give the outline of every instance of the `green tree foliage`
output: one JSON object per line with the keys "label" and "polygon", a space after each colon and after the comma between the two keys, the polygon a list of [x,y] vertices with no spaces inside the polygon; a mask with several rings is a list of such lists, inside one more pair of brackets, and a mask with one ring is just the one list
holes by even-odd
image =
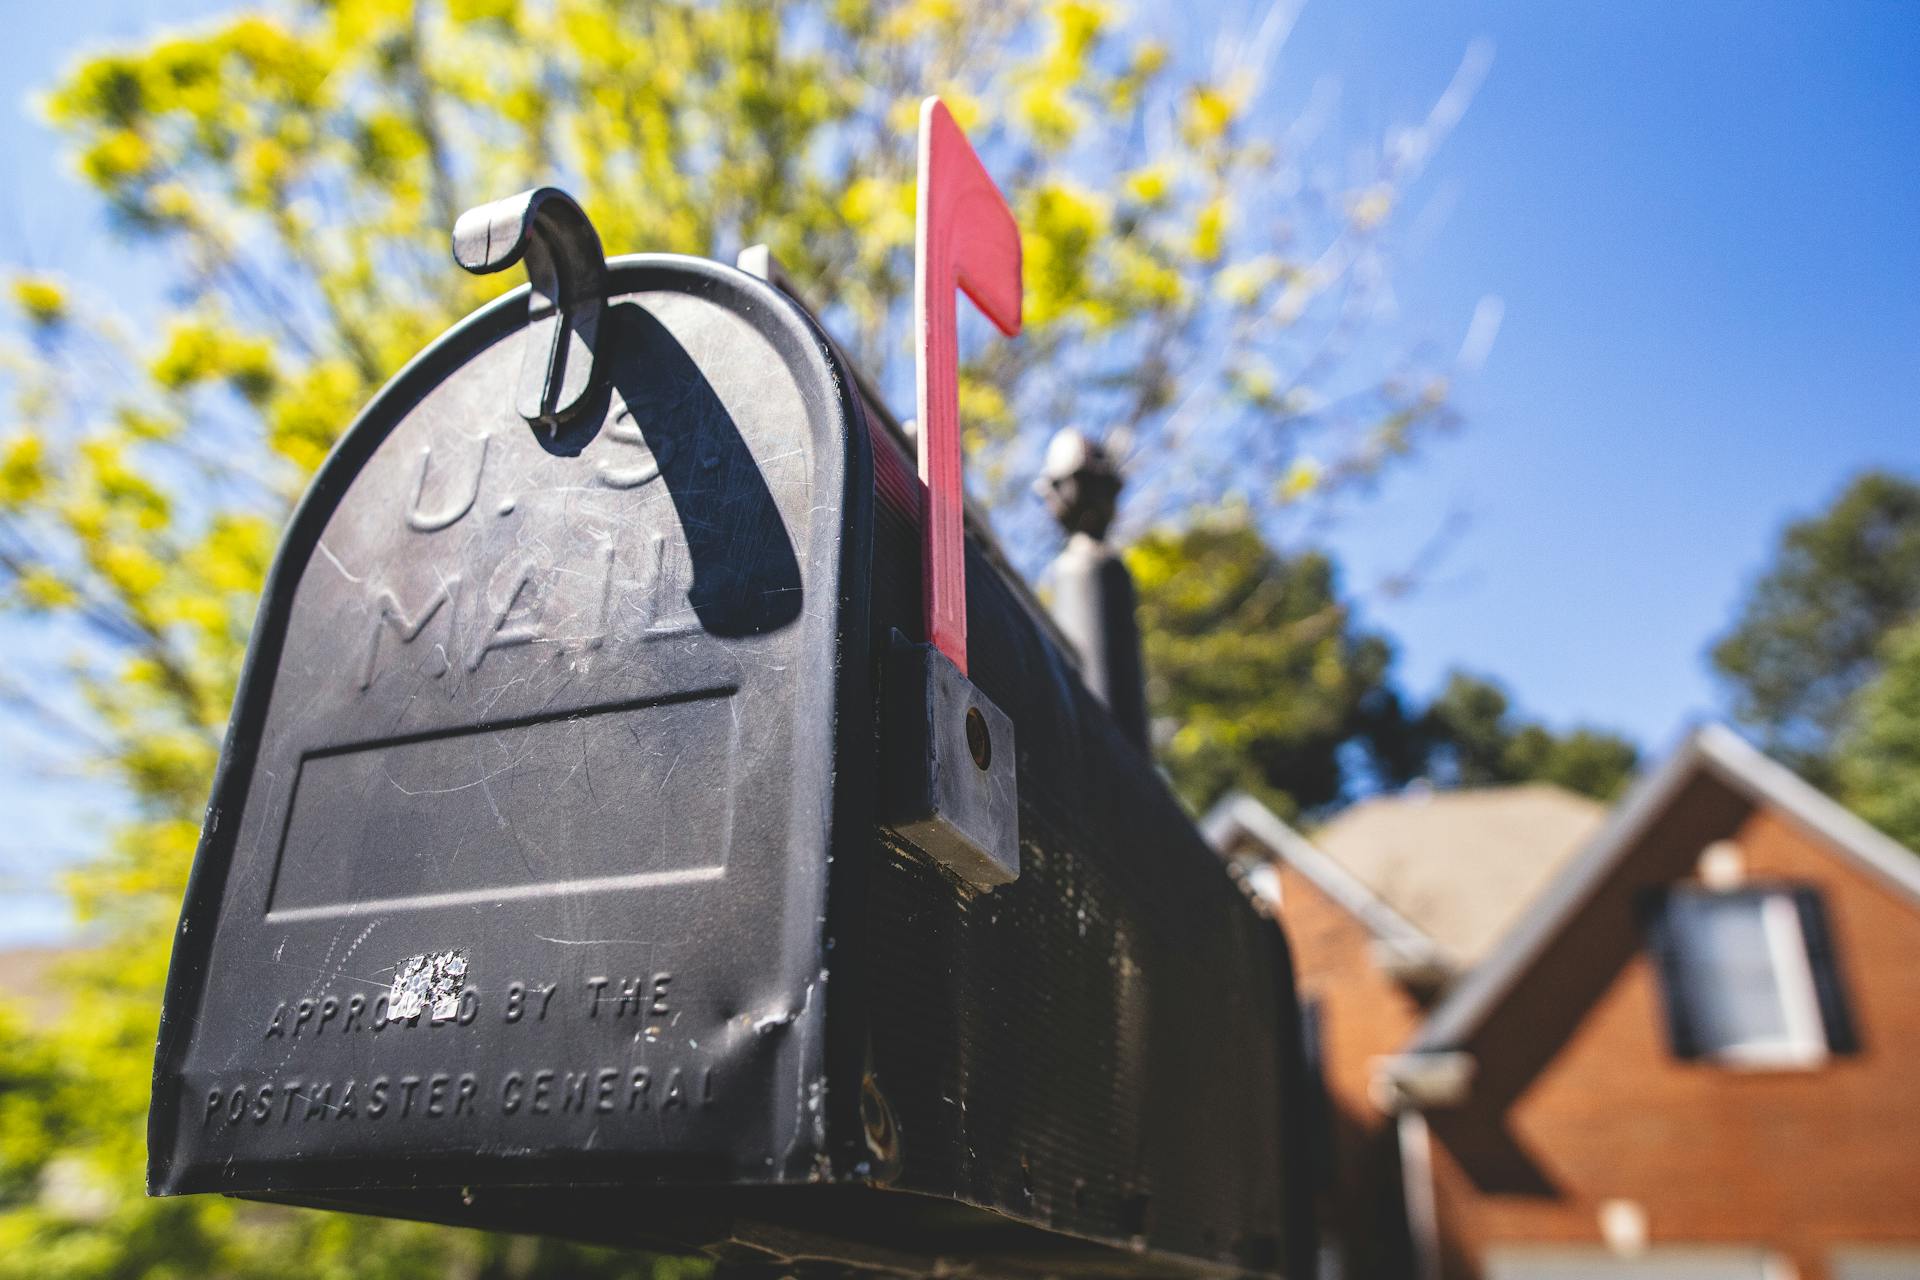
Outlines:
{"label": "green tree foliage", "polygon": [[1890,632],[1880,646],[1881,673],[1861,689],[1852,703],[1849,719],[1836,744],[1833,774],[1840,798],[1858,814],[1913,849],[1920,850],[1920,622],[1910,622]]}
{"label": "green tree foliage", "polygon": [[1434,776],[1449,785],[1480,786],[1536,781],[1549,782],[1599,800],[1616,798],[1631,778],[1638,763],[1638,748],[1619,735],[1582,725],[1562,734],[1515,716],[1508,693],[1494,681],[1455,671],[1422,716],[1419,728]]}
{"label": "green tree foliage", "polygon": [[1759,731],[1766,747],[1817,781],[1830,782],[1829,757],[1855,694],[1881,670],[1882,643],[1893,629],[1920,613],[1920,484],[1885,472],[1869,472],[1852,481],[1824,513],[1788,526],[1772,563],[1752,588],[1733,627],[1714,645],[1712,661],[1733,695],[1735,716]]}
{"label": "green tree foliage", "polygon": [[1425,710],[1412,710],[1393,679],[1391,643],[1355,622],[1353,601],[1343,597],[1334,563],[1319,551],[1287,556],[1275,552],[1243,512],[1228,511],[1179,530],[1159,530],[1133,544],[1126,555],[1138,584],[1151,713],[1163,733],[1159,754],[1180,793],[1200,811],[1234,788],[1257,795],[1285,817],[1323,809],[1371,788],[1395,786],[1425,775],[1447,786],[1479,786],[1543,780],[1601,800],[1621,792],[1638,763],[1637,748],[1621,736],[1584,726],[1563,734],[1517,716],[1505,689],[1487,679],[1456,672]]}
{"label": "green tree foliage", "polygon": [[[1253,119],[1285,8],[1201,71],[1182,66],[1165,45],[1085,0],[833,0],[787,5],[758,0],[295,0],[80,61],[43,104],[131,247],[169,274],[163,313],[133,315],[45,274],[15,280],[16,337],[4,367],[14,414],[0,429],[0,606],[60,636],[70,667],[15,675],[2,693],[74,735],[135,817],[73,880],[76,904],[109,948],[76,966],[66,1017],[46,1033],[0,1032],[0,1275],[523,1274],[588,1265],[579,1256],[408,1227],[194,1200],[150,1203],[139,1192],[148,1066],[170,934],[258,592],[290,498],[370,393],[443,326],[513,281],[469,277],[448,263],[447,233],[461,207],[552,180],[579,194],[610,249],[721,254],[765,240],[897,403],[908,400],[914,109],[921,93],[942,92],[1008,189],[1024,229],[1029,329],[1018,343],[985,343],[963,368],[963,411],[990,500],[1022,488],[1044,435],[1066,420],[1112,429],[1136,462],[1138,519],[1227,493],[1276,518],[1401,456],[1448,412],[1445,372],[1408,363],[1357,369],[1344,359],[1381,283],[1382,239],[1404,192],[1472,89],[1472,57],[1426,122],[1397,132],[1368,165],[1323,165],[1280,146],[1284,131]],[[1338,654],[1312,664],[1332,717],[1366,681],[1337,674]],[[1333,190],[1316,176],[1337,169],[1354,180]]]}
{"label": "green tree foliage", "polygon": [[[1325,806],[1343,796],[1349,768],[1342,751],[1400,723],[1397,699],[1387,682],[1392,653],[1388,640],[1358,628],[1340,591],[1333,562],[1316,552],[1286,558],[1274,552],[1242,512],[1203,520],[1182,531],[1159,530],[1137,541],[1126,553],[1138,587],[1151,714],[1162,737],[1159,754],[1178,791],[1201,811],[1232,789],[1257,795],[1286,817]],[[1382,741],[1380,758],[1392,760],[1390,743]]]}

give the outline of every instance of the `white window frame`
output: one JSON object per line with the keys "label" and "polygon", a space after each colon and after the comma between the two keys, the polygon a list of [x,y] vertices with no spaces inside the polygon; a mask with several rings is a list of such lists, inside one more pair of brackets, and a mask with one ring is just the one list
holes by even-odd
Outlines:
{"label": "white window frame", "polygon": [[1760,912],[1776,987],[1782,1005],[1785,1032],[1779,1039],[1726,1046],[1703,1056],[1732,1067],[1757,1070],[1814,1067],[1826,1061],[1829,1051],[1804,934],[1792,894],[1780,891],[1762,891]]}
{"label": "white window frame", "polygon": [[1834,1280],[1901,1280],[1920,1275],[1920,1242],[1903,1245],[1859,1245],[1838,1247],[1831,1253],[1829,1271]]}
{"label": "white window frame", "polygon": [[[1696,1052],[1697,1060],[1736,1070],[1762,1071],[1808,1069],[1824,1064],[1831,1053],[1806,939],[1793,889],[1751,887],[1722,891],[1687,886],[1683,891],[1690,900],[1711,905],[1718,900],[1757,900],[1766,956],[1782,1011],[1783,1030],[1779,1035],[1762,1040],[1711,1047],[1700,1045]],[[1698,956],[1683,939],[1675,939],[1678,966],[1684,971]],[[1678,980],[1691,983],[1693,976],[1682,972]],[[1688,1009],[1688,1018],[1699,1017],[1697,1011]]]}
{"label": "white window frame", "polygon": [[1485,1255],[1485,1274],[1492,1280],[1557,1280],[1561,1277],[1603,1277],[1612,1274],[1628,1280],[1646,1280],[1652,1276],[1680,1278],[1694,1275],[1707,1280],[1725,1280],[1736,1273],[1758,1280],[1788,1280],[1795,1273],[1786,1260],[1766,1249],[1734,1246],[1662,1245],[1638,1254],[1625,1255],[1602,1247],[1570,1245],[1494,1245]]}

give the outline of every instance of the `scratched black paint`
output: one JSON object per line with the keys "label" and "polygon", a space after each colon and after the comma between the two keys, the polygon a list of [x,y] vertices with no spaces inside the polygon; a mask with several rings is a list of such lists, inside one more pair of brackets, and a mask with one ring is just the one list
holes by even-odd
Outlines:
{"label": "scratched black paint", "polygon": [[[981,895],[883,833],[873,784],[881,762],[874,678],[893,632],[919,633],[918,499],[905,453],[802,310],[766,283],[706,261],[649,256],[613,260],[598,354],[605,381],[562,426],[531,424],[514,411],[527,297],[519,290],[475,314],[400,373],[347,432],[294,518],[268,585],[183,912],[156,1061],[149,1185],[713,1253],[743,1266],[803,1255],[849,1266],[930,1272],[944,1255],[986,1274],[1237,1274],[1295,1269],[1312,1245],[1290,1159],[1295,1012],[1284,940],[1246,906],[1150,764],[1085,689],[1052,631],[977,544],[968,550],[973,681],[1016,721],[1021,877]],[[459,950],[467,986],[454,1017],[387,1018],[385,988],[407,957]]]}

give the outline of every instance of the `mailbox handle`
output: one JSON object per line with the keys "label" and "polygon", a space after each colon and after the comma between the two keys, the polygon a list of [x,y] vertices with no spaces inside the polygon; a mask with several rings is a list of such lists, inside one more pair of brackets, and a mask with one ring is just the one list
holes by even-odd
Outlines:
{"label": "mailbox handle", "polygon": [[531,287],[524,357],[515,408],[529,422],[553,427],[580,409],[595,384],[598,337],[606,303],[608,275],[600,238],[586,213],[570,195],[555,187],[539,187],[468,210],[459,217],[452,232],[453,257],[462,268],[477,275],[501,271],[525,259]]}
{"label": "mailbox handle", "polygon": [[923,578],[926,638],[966,674],[967,634],[964,545],[964,493],[957,385],[956,288],[966,294],[1004,335],[1017,335],[1022,323],[1021,244],[1017,225],[1005,199],[942,101],[931,95],[921,105],[918,157],[915,274],[916,383],[919,474],[925,488]]}

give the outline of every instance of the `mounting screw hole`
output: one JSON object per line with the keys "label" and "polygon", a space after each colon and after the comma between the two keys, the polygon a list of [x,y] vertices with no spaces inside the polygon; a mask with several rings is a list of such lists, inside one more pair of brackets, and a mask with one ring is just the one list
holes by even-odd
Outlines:
{"label": "mounting screw hole", "polygon": [[989,767],[992,754],[992,747],[989,730],[984,716],[978,707],[968,709],[965,725],[969,751],[976,766],[983,771]]}

